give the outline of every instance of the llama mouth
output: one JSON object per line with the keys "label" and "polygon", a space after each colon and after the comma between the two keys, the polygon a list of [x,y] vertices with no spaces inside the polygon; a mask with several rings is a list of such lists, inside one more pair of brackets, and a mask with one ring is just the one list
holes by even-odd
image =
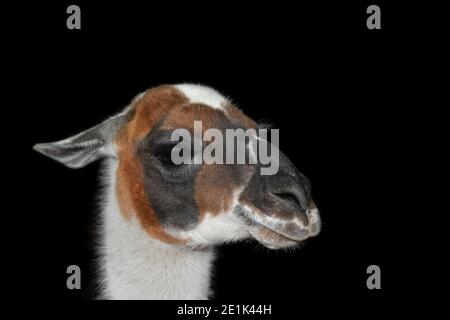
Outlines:
{"label": "llama mouth", "polygon": [[291,238],[283,234],[277,232],[265,226],[258,224],[249,230],[252,237],[264,246],[270,249],[275,249],[273,250],[279,249],[298,246],[305,240],[310,237],[308,236],[301,240]]}
{"label": "llama mouth", "polygon": [[278,249],[297,246],[302,243],[307,239],[316,236],[320,232],[321,224],[317,209],[315,206],[308,209],[306,213],[308,220],[306,224],[302,221],[295,217],[289,220],[278,218],[274,216],[269,216],[253,210],[246,206],[239,205],[235,208],[234,213],[242,218],[248,226],[248,231],[252,237],[266,247],[272,249]]}

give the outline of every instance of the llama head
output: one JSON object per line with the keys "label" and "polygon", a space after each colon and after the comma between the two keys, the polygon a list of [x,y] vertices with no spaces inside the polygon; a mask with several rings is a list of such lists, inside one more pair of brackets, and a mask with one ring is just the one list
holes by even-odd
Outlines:
{"label": "llama head", "polygon": [[[201,121],[203,132],[213,128],[219,133],[229,129],[257,129],[258,125],[213,89],[204,86],[183,84],[174,86],[165,85],[150,89],[136,97],[123,112],[90,129],[64,140],[35,145],[33,149],[72,168],[80,168],[98,159],[108,157],[116,161],[115,182],[115,197],[125,220],[136,219],[149,236],[172,245],[204,246],[253,237],[267,247],[276,249],[295,245],[307,238],[317,235],[320,229],[320,218],[311,196],[311,187],[308,179],[300,173],[284,154],[279,152],[277,162],[278,171],[271,175],[263,175],[260,169],[263,165],[257,161],[251,164],[188,163],[174,164],[172,155],[178,144],[172,137],[174,130],[182,129],[193,137],[192,142],[206,147],[213,139],[199,142],[194,133],[195,121]],[[262,144],[271,145],[267,140],[259,139]],[[245,151],[251,153],[252,147],[247,145]]]}

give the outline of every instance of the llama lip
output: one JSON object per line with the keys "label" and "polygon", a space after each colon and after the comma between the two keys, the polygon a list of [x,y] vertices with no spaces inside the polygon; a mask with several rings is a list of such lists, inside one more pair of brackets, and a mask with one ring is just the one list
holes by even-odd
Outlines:
{"label": "llama lip", "polygon": [[253,237],[256,240],[266,247],[270,249],[278,249],[296,246],[301,243],[301,241],[292,239],[274,231],[262,225],[258,225],[257,227],[250,229],[250,233]]}
{"label": "llama lip", "polygon": [[235,210],[236,214],[244,218],[248,223],[250,235],[265,246],[272,249],[294,246],[311,237],[315,236],[320,232],[321,226],[320,219],[317,208],[313,205],[306,211],[307,221],[303,221],[294,216],[289,219],[282,218],[275,215],[270,216],[261,212],[257,209],[253,210],[249,207],[245,205],[239,205]]}

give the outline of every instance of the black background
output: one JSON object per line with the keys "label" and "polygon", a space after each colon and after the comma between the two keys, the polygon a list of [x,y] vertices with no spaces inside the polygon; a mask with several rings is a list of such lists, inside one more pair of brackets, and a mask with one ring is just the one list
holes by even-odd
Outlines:
{"label": "black background", "polygon": [[[411,146],[418,140],[415,123],[417,115],[406,100],[421,100],[415,86],[414,76],[421,67],[412,55],[416,47],[410,38],[420,36],[420,28],[407,23],[411,17],[408,7],[376,1],[382,11],[382,30],[366,30],[366,9],[370,3],[279,3],[244,5],[230,2],[184,4],[123,4],[76,2],[81,7],[82,30],[67,30],[65,11],[70,2],[62,1],[54,4],[36,4],[17,8],[20,18],[11,22],[8,37],[16,51],[14,63],[21,72],[13,80],[22,86],[13,106],[22,120],[14,131],[21,136],[21,150],[26,155],[14,161],[26,160],[22,174],[28,178],[26,186],[16,181],[17,198],[12,199],[23,215],[16,216],[23,224],[24,243],[14,240],[22,250],[16,250],[13,268],[21,273],[29,296],[39,300],[75,300],[92,298],[93,292],[89,288],[95,276],[91,270],[92,250],[99,164],[93,164],[81,170],[70,170],[32,151],[32,144],[62,139],[96,124],[124,107],[134,95],[150,87],[164,83],[194,82],[209,85],[228,95],[252,118],[270,120],[280,131],[280,147],[312,182],[314,198],[323,218],[323,229],[320,235],[295,252],[270,251],[255,243],[220,247],[213,280],[215,297],[231,302],[277,303],[286,315],[317,301],[319,305],[362,305],[374,309],[383,308],[407,292],[413,297],[420,278],[410,285],[418,260],[412,259],[408,224],[413,213],[405,207],[411,200],[404,187],[409,176],[405,169]],[[72,264],[81,265],[83,290],[66,290],[66,267]],[[382,273],[382,290],[368,290],[366,268],[372,264],[380,265]],[[22,288],[22,281],[16,279],[16,290]]]}

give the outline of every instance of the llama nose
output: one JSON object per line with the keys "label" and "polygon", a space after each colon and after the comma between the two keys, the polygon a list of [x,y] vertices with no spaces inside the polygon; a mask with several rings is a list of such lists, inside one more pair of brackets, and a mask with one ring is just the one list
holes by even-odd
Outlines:
{"label": "llama nose", "polygon": [[306,216],[306,212],[311,204],[311,184],[308,178],[297,170],[297,169],[293,164],[284,154],[280,152],[280,168],[277,174],[266,179],[268,191],[276,197],[281,205],[285,205],[293,208],[297,208],[301,216]]}

